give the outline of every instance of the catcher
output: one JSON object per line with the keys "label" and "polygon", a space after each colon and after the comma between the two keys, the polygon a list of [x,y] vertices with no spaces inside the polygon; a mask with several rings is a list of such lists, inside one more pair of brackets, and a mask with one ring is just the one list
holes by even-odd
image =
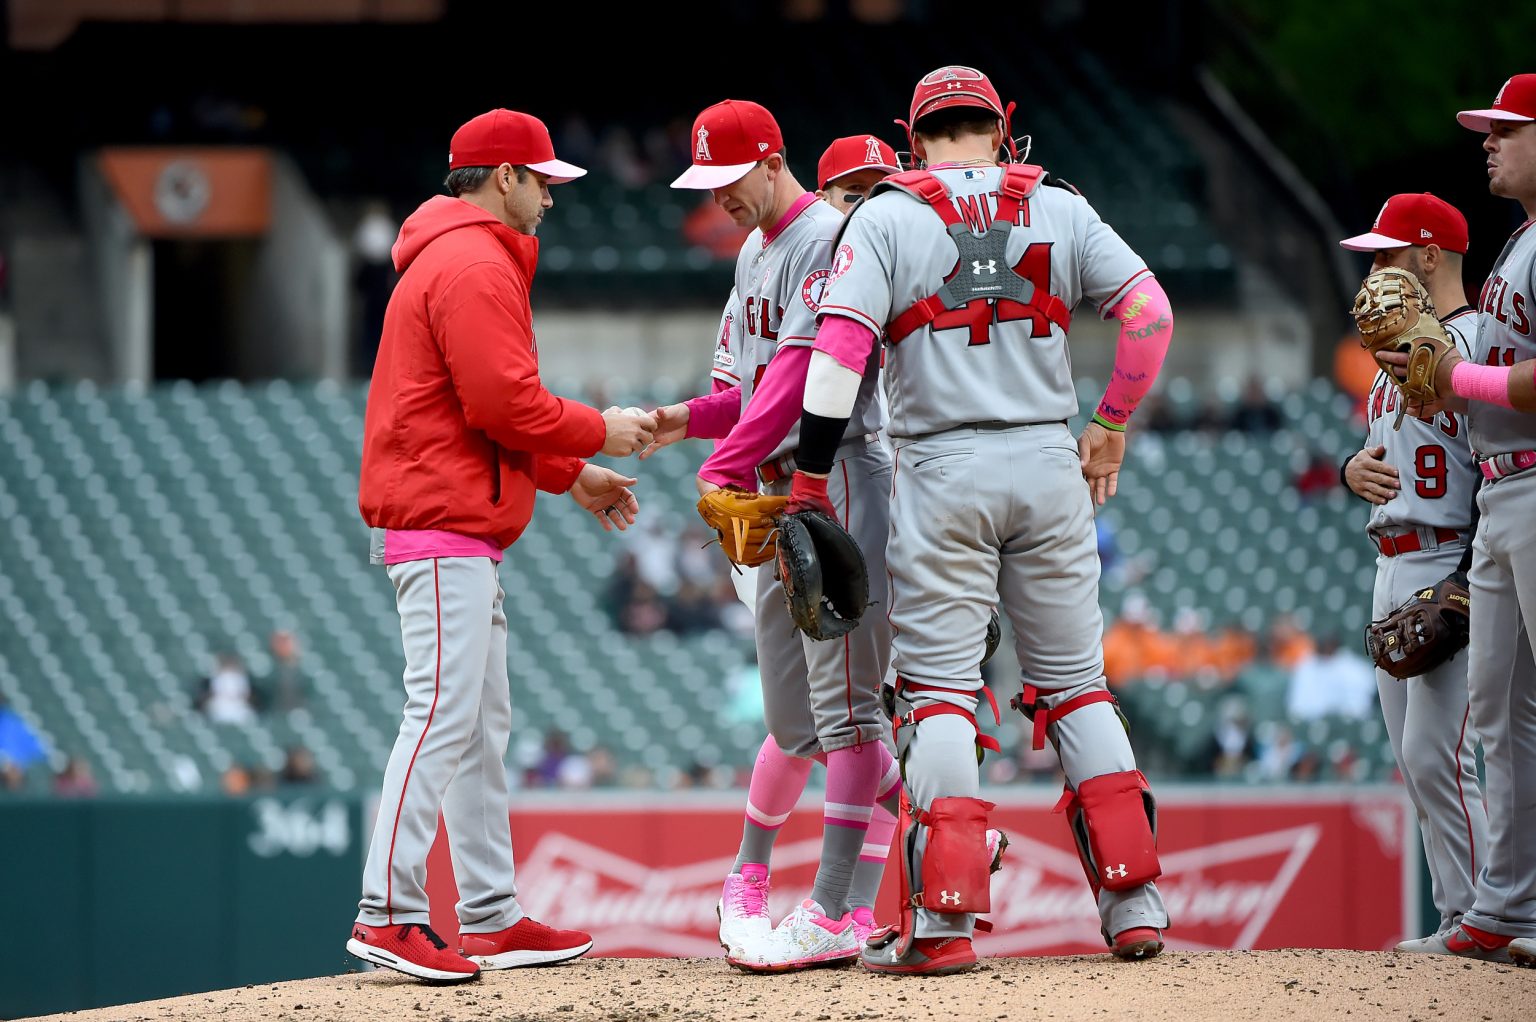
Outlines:
{"label": "catcher", "polygon": [[[1408,379],[1401,382],[1385,363],[1368,396],[1368,440],[1342,467],[1342,480],[1350,490],[1373,506],[1366,530],[1378,552],[1372,623],[1366,633],[1366,650],[1376,663],[1379,697],[1394,755],[1419,819],[1440,924],[1439,933],[1398,943],[1401,951],[1433,951],[1472,906],[1477,866],[1482,860],[1488,824],[1473,761],[1477,737],[1468,722],[1467,641],[1470,603],[1466,578],[1476,514],[1473,498],[1479,476],[1472,459],[1465,417],[1447,411],[1404,418],[1411,392],[1418,406],[1434,401],[1434,370],[1450,351],[1468,351],[1467,332],[1476,330],[1476,311],[1465,304],[1460,268],[1467,245],[1467,224],[1457,209],[1428,193],[1394,195],[1383,207],[1371,231],[1339,243],[1349,250],[1375,252],[1374,262],[1353,308],[1365,345],[1374,352],[1407,351]],[[1437,320],[1434,309],[1451,310]]]}

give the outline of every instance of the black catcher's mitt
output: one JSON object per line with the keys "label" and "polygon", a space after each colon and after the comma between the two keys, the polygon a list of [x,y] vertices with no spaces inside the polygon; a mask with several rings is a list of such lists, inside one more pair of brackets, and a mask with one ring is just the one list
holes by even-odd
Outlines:
{"label": "black catcher's mitt", "polygon": [[789,613],[797,628],[815,641],[840,637],[855,629],[869,602],[866,562],[853,537],[832,518],[817,510],[807,510],[778,516],[777,564]]}

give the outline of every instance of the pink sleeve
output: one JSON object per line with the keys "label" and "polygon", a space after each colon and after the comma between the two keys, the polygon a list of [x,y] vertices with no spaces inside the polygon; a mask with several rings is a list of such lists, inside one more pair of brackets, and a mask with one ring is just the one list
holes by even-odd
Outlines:
{"label": "pink sleeve", "polygon": [[718,390],[710,395],[693,398],[685,403],[689,410],[689,417],[685,430],[685,437],[717,439],[727,437],[741,416],[740,386],[738,385]]}
{"label": "pink sleeve", "polygon": [[701,478],[721,486],[735,486],[748,490],[757,490],[755,469],[765,461],[799,421],[802,411],[805,382],[812,349],[804,346],[780,348],[771,360],[742,418],[730,435],[704,463],[699,472]]}
{"label": "pink sleeve", "polygon": [[1514,367],[1477,365],[1464,360],[1453,366],[1451,380],[1453,393],[1468,399],[1494,404],[1511,409],[1515,407],[1510,396],[1510,383]]}
{"label": "pink sleeve", "polygon": [[1121,324],[1111,379],[1093,419],[1101,425],[1117,431],[1122,430],[1140,401],[1150,389],[1164,361],[1173,333],[1172,311],[1168,298],[1155,277],[1148,276],[1140,280],[1115,305],[1110,312]]}
{"label": "pink sleeve", "polygon": [[862,375],[869,361],[870,354],[877,339],[873,331],[858,321],[833,313],[828,313],[822,317],[815,339],[814,349],[826,353],[845,368]]}

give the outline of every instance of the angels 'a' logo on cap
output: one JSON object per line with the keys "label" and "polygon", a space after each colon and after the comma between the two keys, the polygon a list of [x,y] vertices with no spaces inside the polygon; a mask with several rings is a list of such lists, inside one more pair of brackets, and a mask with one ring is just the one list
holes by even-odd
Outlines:
{"label": "angels 'a' logo on cap", "polygon": [[1380,228],[1382,220],[1390,204],[1390,200],[1384,203],[1374,221],[1372,226],[1373,230]]}
{"label": "angels 'a' logo on cap", "polygon": [[697,132],[697,137],[695,149],[695,160],[712,161],[712,157],[707,140],[709,133],[708,128],[700,127]]}
{"label": "angels 'a' logo on cap", "polygon": [[[955,65],[941,68],[927,75],[919,84],[924,85],[934,85],[944,82],[951,82],[962,78],[978,82],[983,76],[976,69],[964,66]],[[952,88],[959,86],[948,86]]]}
{"label": "angels 'a' logo on cap", "polygon": [[1496,108],[1500,107],[1502,103],[1504,94],[1513,79],[1511,78],[1505,82],[1496,95],[1492,105]]}
{"label": "angels 'a' logo on cap", "polygon": [[874,164],[878,164],[882,162],[880,150],[880,144],[879,140],[872,136],[866,138],[866,150],[864,162]]}

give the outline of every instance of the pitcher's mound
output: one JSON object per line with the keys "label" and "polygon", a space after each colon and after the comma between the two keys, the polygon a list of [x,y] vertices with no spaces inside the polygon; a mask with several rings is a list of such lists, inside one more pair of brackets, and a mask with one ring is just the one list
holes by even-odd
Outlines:
{"label": "pitcher's mound", "polygon": [[745,975],[730,969],[720,959],[588,959],[560,966],[485,973],[478,982],[452,987],[425,987],[395,973],[381,971],[250,987],[56,1016],[79,1022],[162,1022],[179,1019],[236,1022],[414,1022],[503,1022],[685,1022],[846,1022],[850,1020],[1135,1020],[1139,1022],[1234,1022],[1247,1019],[1424,1022],[1518,1022],[1536,1017],[1536,972],[1440,956],[1317,950],[1281,950],[1257,952],[1169,952],[1149,962],[1121,963],[1106,956],[987,959],[972,974],[929,978],[894,978],[869,974],[856,967],[776,976]]}

